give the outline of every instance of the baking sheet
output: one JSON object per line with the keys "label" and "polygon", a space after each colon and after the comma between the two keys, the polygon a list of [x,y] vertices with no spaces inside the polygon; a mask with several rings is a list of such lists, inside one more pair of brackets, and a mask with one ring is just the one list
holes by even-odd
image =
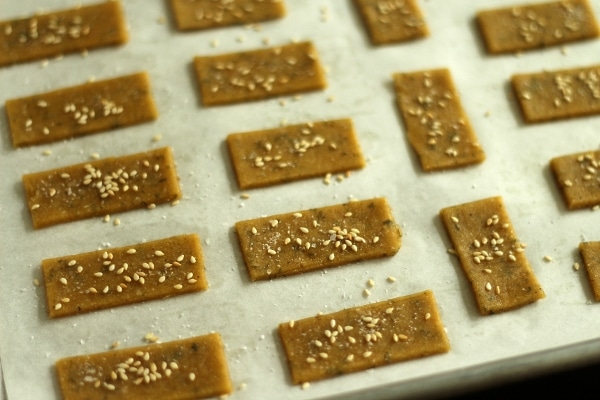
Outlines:
{"label": "baking sheet", "polygon": [[[431,34],[429,38],[410,43],[373,48],[349,0],[287,0],[288,17],[252,28],[236,27],[189,33],[175,32],[166,1],[123,0],[131,37],[126,46],[92,51],[85,57],[78,54],[0,69],[0,105],[8,99],[81,83],[92,77],[103,79],[143,70],[149,71],[160,118],[152,123],[44,146],[12,149],[4,110],[0,114],[0,186],[0,225],[2,229],[0,268],[0,355],[8,399],[51,399],[59,397],[53,366],[58,358],[107,350],[117,340],[121,347],[140,345],[149,331],[166,341],[217,331],[222,334],[235,391],[231,399],[279,398],[306,399],[368,393],[367,397],[417,396],[509,378],[514,373],[534,373],[564,365],[578,365],[600,357],[600,308],[594,303],[584,270],[575,273],[571,265],[579,259],[577,247],[581,240],[600,240],[600,213],[588,210],[566,211],[547,166],[551,157],[600,148],[599,116],[524,126],[507,83],[512,73],[600,64],[599,40],[513,55],[488,57],[483,50],[474,25],[475,1],[420,0]],[[451,344],[451,353],[317,382],[305,390],[292,385],[276,333],[278,323],[426,290],[434,290]],[[194,231],[201,236],[210,288],[205,292],[50,321],[45,310],[43,288],[33,286],[42,259],[141,242]],[[232,230],[235,221],[378,196],[387,196],[404,234],[401,251],[394,257],[264,282],[250,283]],[[89,160],[92,152],[104,157],[143,151],[167,145],[174,149],[184,197],[177,207],[166,206],[120,214],[121,226],[92,219],[33,231],[20,180],[21,175]],[[518,310],[494,316],[480,317],[456,259],[446,253],[449,243],[437,215],[440,208],[501,194],[520,239],[528,244],[526,253],[548,298]],[[352,117],[367,164],[366,168],[328,186],[315,179],[251,191],[245,200],[237,188],[224,143],[227,133],[275,127],[283,122],[292,123]],[[320,92],[279,99],[222,107],[201,107],[190,65],[193,57],[285,44],[292,40],[313,40],[328,71],[328,89]],[[488,158],[480,166],[429,174],[423,173],[406,140],[394,102],[391,73],[441,67],[450,68],[464,106]],[[1,1],[0,19],[27,16],[40,9],[61,9],[94,1],[52,0]],[[487,0],[484,7],[512,5],[514,0]],[[368,298],[362,294],[370,278],[376,282]],[[600,0],[591,0],[596,16],[600,15]],[[387,276],[396,276],[396,283],[386,282]]]}

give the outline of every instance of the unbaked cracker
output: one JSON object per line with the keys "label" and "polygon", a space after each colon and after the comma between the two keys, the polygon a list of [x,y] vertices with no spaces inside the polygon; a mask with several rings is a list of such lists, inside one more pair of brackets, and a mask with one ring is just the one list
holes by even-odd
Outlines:
{"label": "unbaked cracker", "polygon": [[41,266],[44,278],[48,314],[50,318],[60,317],[146,301],[206,290],[208,286],[205,275],[203,255],[198,236],[194,234],[189,234],[128,246],[42,260]]}
{"label": "unbaked cracker", "polygon": [[34,15],[28,18],[0,21],[0,66],[46,58],[74,52],[94,49],[99,47],[119,45],[125,43],[128,39],[125,19],[120,1],[106,1],[93,5],[76,7],[71,9]]}
{"label": "unbaked cracker", "polygon": [[22,179],[28,208],[32,218],[33,227],[37,229],[57,224],[141,208],[153,208],[158,204],[178,200],[181,196],[178,179],[171,148],[165,147],[151,151],[118,157],[115,157],[24,175]]}
{"label": "unbaked cracker", "polygon": [[587,0],[568,0],[534,4],[527,4],[478,12],[477,19],[479,29],[488,52],[494,54],[522,51],[595,38],[599,36],[599,29],[592,8]]}
{"label": "unbaked cracker", "polygon": [[240,189],[255,188],[335,173],[347,172],[351,170],[363,168],[365,164],[351,119],[341,119],[306,123],[265,130],[230,134],[227,138],[228,147]]}
{"label": "unbaked cracker", "polygon": [[171,9],[178,29],[184,31],[206,29],[245,24],[249,24],[279,19],[285,16],[285,8],[283,0],[170,0]]}
{"label": "unbaked cracker", "polygon": [[229,395],[233,390],[220,333],[211,333],[206,335],[188,338],[180,340],[125,349],[120,349],[94,354],[74,356],[61,359],[56,362],[56,371],[58,378],[58,384],[64,400],[97,400],[116,399],[139,400],[172,398],[175,393],[178,400],[193,400]]}
{"label": "unbaked cracker", "polygon": [[240,52],[214,56],[200,56],[194,58],[194,66],[200,90],[202,104],[206,106],[219,105],[258,100],[283,95],[293,94],[310,91],[321,90],[326,87],[326,79],[315,48],[312,42],[300,42],[277,47]]}
{"label": "unbaked cracker", "polygon": [[397,105],[402,115],[408,140],[418,157],[424,171],[434,171],[478,164],[485,160],[485,154],[477,138],[461,103],[460,98],[448,69],[437,69],[407,73],[397,73],[393,75],[396,95]]}
{"label": "unbaked cracker", "polygon": [[600,64],[595,66],[513,75],[511,79],[512,86],[520,107],[525,122],[531,123],[600,114]]}
{"label": "unbaked cracker", "polygon": [[584,266],[587,272],[593,294],[596,301],[600,301],[600,240],[595,242],[581,242],[579,245],[579,250],[582,257]]}
{"label": "unbaked cracker", "polygon": [[325,207],[237,222],[235,227],[243,256],[251,281],[263,280],[343,265],[354,262],[393,255],[397,253],[401,244],[401,230],[395,222],[386,198],[377,198],[369,200],[357,201]]}
{"label": "unbaked cracker", "polygon": [[374,0],[354,0],[355,6],[360,14],[369,34],[372,44],[378,45],[403,42],[426,37],[430,34],[421,11],[416,0],[388,1]]}
{"label": "unbaked cracker", "polygon": [[589,207],[600,207],[600,150],[567,155],[554,158],[550,161],[550,166],[566,205],[569,210],[579,209]]}
{"label": "unbaked cracker", "polygon": [[286,356],[293,383],[298,384],[404,361],[449,352],[450,346],[432,291],[423,292],[344,310],[330,314],[312,317],[280,324],[278,330]]}
{"label": "unbaked cracker", "polygon": [[470,284],[480,313],[484,315],[499,313],[527,305],[546,297],[524,253],[525,245],[519,241],[510,221],[501,197],[493,197],[442,209],[440,215],[466,277]]}
{"label": "unbaked cracker", "polygon": [[158,114],[151,93],[149,77],[145,71],[135,74],[99,81],[6,101],[6,109],[13,145],[18,147],[41,144],[85,135],[155,120]]}

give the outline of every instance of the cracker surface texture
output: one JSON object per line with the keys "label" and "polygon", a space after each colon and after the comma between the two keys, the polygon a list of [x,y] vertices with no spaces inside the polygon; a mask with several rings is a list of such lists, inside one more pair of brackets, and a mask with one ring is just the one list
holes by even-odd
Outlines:
{"label": "cracker surface texture", "polygon": [[534,302],[545,297],[544,292],[537,280],[524,253],[525,245],[517,238],[501,197],[494,197],[442,209],[440,215],[466,277],[472,288],[479,311],[483,315],[494,314],[511,310]]}
{"label": "cracker surface texture", "polygon": [[372,44],[379,45],[404,42],[426,37],[430,34],[421,11],[416,0],[405,0],[401,2],[374,0],[354,0],[355,6],[362,19],[367,30]]}
{"label": "cracker surface texture", "polygon": [[146,301],[205,290],[209,287],[205,276],[203,255],[198,236],[194,234],[173,237],[129,246],[43,260],[41,265],[44,279],[48,313],[51,318],[60,317]]}
{"label": "cracker surface texture", "polygon": [[227,144],[240,189],[256,188],[334,173],[341,173],[363,168],[365,164],[351,119],[343,119],[308,123],[265,130],[230,134],[227,138]]}
{"label": "cracker surface texture", "polygon": [[487,10],[479,12],[476,17],[479,29],[488,52],[494,54],[522,51],[595,38],[599,36],[599,29],[592,8],[587,0],[569,0],[535,4],[527,4],[505,8]]}
{"label": "cracker surface texture", "polygon": [[0,67],[16,63],[37,60],[73,52],[94,49],[100,47],[124,44],[128,39],[125,20],[120,1],[105,1],[94,5],[84,6],[71,9],[34,15],[28,18],[0,21]]}
{"label": "cracker surface texture", "polygon": [[593,294],[596,301],[600,301],[600,240],[595,242],[581,242],[579,245],[579,249],[585,268],[587,272]]}
{"label": "cracker surface texture", "polygon": [[235,227],[243,256],[251,281],[263,280],[343,265],[358,261],[395,255],[401,247],[401,232],[394,219],[386,198],[376,198],[369,200],[357,201],[325,207],[237,222]]}
{"label": "cracker surface texture", "polygon": [[211,0],[170,0],[171,9],[178,29],[183,31],[207,29],[236,25],[250,24],[283,18],[286,12],[283,0],[221,0],[217,1]]}
{"label": "cracker surface texture", "polygon": [[312,317],[280,324],[278,330],[287,359],[293,383],[298,384],[333,377],[339,375],[409,360],[449,352],[450,346],[432,291],[423,292],[344,310],[330,314]]}
{"label": "cracker surface texture", "polygon": [[128,349],[112,350],[108,352],[62,358],[55,363],[59,386],[64,400],[98,400],[115,399],[132,400],[165,399],[191,400],[215,397],[229,394],[233,391],[221,336],[216,333],[169,342],[152,344]]}
{"label": "cracker surface texture", "polygon": [[550,165],[552,171],[556,182],[562,195],[566,205],[569,210],[600,206],[600,150],[580,153],[556,157],[551,160]]}
{"label": "cracker surface texture", "polygon": [[115,157],[24,175],[22,179],[28,208],[30,212],[34,228],[41,228],[62,223],[142,208],[153,208],[157,204],[179,200],[181,194],[171,148],[166,147],[138,154]]}
{"label": "cracker surface texture", "polygon": [[418,157],[424,171],[434,171],[461,167],[480,163],[485,160],[485,154],[479,143],[461,103],[460,98],[448,69],[437,69],[407,73],[397,73],[393,75],[397,105],[402,116],[408,140]]}
{"label": "cracker surface texture", "polygon": [[6,110],[12,138],[13,146],[18,147],[41,144],[85,135],[155,120],[158,114],[151,94],[150,83],[147,73],[141,72],[135,74],[81,85],[6,101]]}
{"label": "cracker surface texture", "polygon": [[214,56],[200,56],[194,58],[194,68],[196,73],[200,91],[202,104],[206,106],[220,105],[257,100],[283,95],[293,94],[324,89],[326,85],[326,79],[315,48],[312,42],[300,42],[272,48],[247,51]]}
{"label": "cracker surface texture", "polygon": [[511,81],[514,92],[526,123],[533,123],[591,115],[600,115],[600,65],[594,66],[533,73],[517,74],[512,76]]}

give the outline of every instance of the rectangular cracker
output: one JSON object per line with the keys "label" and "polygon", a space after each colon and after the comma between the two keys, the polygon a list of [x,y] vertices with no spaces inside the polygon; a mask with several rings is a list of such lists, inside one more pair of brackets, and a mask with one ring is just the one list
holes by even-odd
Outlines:
{"label": "rectangular cracker", "polygon": [[181,196],[171,148],[167,147],[151,151],[118,157],[113,157],[41,172],[27,174],[22,177],[27,202],[34,228],[41,228],[56,224],[142,208],[153,208],[158,204],[178,200]]}
{"label": "rectangular cracker", "polygon": [[277,47],[213,56],[199,56],[194,58],[194,68],[197,76],[201,97],[202,104],[206,106],[219,105],[258,100],[277,96],[324,89],[326,85],[325,75],[321,66],[316,49],[311,42],[300,42]]}
{"label": "rectangular cracker", "polygon": [[587,0],[569,0],[535,4],[525,4],[511,7],[488,10],[478,12],[476,17],[479,29],[488,52],[494,54],[523,51],[599,37],[599,29],[592,9]]}
{"label": "rectangular cracker", "polygon": [[367,30],[372,44],[377,45],[396,43],[427,37],[430,34],[421,11],[416,0],[404,0],[400,2],[373,0],[354,0],[355,5],[360,15]]}
{"label": "rectangular cracker", "polygon": [[596,301],[600,301],[600,240],[595,242],[581,242],[579,245],[579,249],[585,268],[587,272],[593,294]]}
{"label": "rectangular cracker", "polygon": [[43,260],[41,266],[43,274],[48,313],[50,318],[60,317],[173,296],[206,290],[208,286],[205,275],[203,254],[198,236],[193,233],[129,246]]}
{"label": "rectangular cracker", "polygon": [[590,115],[600,114],[600,85],[598,81],[600,74],[600,65],[594,66],[542,72],[537,73],[514,74],[511,79],[512,87],[519,104],[525,123],[532,123]]}
{"label": "rectangular cracker", "polygon": [[600,206],[600,150],[567,155],[554,158],[550,161],[550,166],[567,207],[570,210]]}
{"label": "rectangular cracker", "polygon": [[250,24],[283,18],[285,15],[285,9],[283,0],[232,0],[225,2],[221,1],[217,2],[213,0],[169,0],[177,28],[182,31],[197,30],[215,28],[235,25]]}
{"label": "rectangular cracker", "polygon": [[437,69],[407,73],[397,73],[393,75],[397,104],[402,116],[408,140],[416,153],[424,171],[434,171],[461,167],[480,163],[485,160],[485,154],[480,145],[462,106],[459,95],[455,87],[449,69]]}
{"label": "rectangular cracker", "polygon": [[280,324],[278,330],[286,355],[293,383],[298,384],[404,361],[449,352],[450,346],[438,310],[433,293],[428,290],[423,292],[366,305],[347,309],[327,315],[321,315]]}
{"label": "rectangular cracker", "polygon": [[6,101],[6,111],[12,138],[13,146],[18,147],[41,144],[66,139],[155,120],[157,116],[157,111],[151,94],[149,78],[146,71],[134,74],[80,85],[26,97]]}
{"label": "rectangular cracker", "polygon": [[377,198],[368,200],[357,201],[325,207],[237,222],[235,226],[243,257],[251,280],[256,281],[334,267],[358,261],[395,255],[401,246],[401,230],[395,222],[386,198]]}
{"label": "rectangular cracker", "polygon": [[105,46],[111,46],[123,44],[129,39],[120,1],[105,1],[97,4],[41,14],[37,14],[27,18],[0,21],[0,66],[46,58],[68,53],[93,49]]}
{"label": "rectangular cracker", "polygon": [[227,144],[240,189],[247,189],[261,187],[340,172],[363,168],[365,164],[358,142],[351,119],[341,119],[286,126],[273,129],[231,134],[227,136]]}
{"label": "rectangular cracker", "polygon": [[132,348],[113,350],[101,353],[68,357],[58,360],[55,365],[60,389],[64,400],[93,400],[120,399],[137,400],[174,398],[175,393],[178,400],[190,400],[207,398],[230,394],[233,391],[221,336],[217,333],[210,334],[162,343],[158,343]]}
{"label": "rectangular cracker", "polygon": [[466,277],[470,284],[480,313],[484,315],[500,313],[527,305],[545,297],[544,293],[534,274],[524,253],[524,244],[519,241],[515,233],[501,197],[494,197],[442,209],[440,215]]}

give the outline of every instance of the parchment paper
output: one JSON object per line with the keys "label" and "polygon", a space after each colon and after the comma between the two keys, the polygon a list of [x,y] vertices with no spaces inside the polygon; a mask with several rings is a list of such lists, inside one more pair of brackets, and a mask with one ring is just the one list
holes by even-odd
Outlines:
{"label": "parchment paper", "polygon": [[[0,111],[0,224],[2,231],[0,267],[0,354],[8,399],[44,399],[60,398],[53,365],[61,357],[105,351],[117,340],[122,348],[143,344],[143,336],[152,331],[163,342],[216,331],[222,334],[235,391],[231,399],[312,399],[361,392],[360,397],[414,396],[462,388],[600,358],[600,306],[594,303],[585,271],[574,272],[580,240],[600,240],[600,212],[566,210],[547,165],[551,157],[600,148],[600,120],[599,116],[524,126],[507,82],[512,73],[600,64],[600,42],[596,40],[515,55],[489,56],[483,50],[472,18],[478,9],[515,4],[509,0],[419,1],[432,34],[428,39],[402,44],[372,48],[350,0],[285,0],[289,14],[281,20],[260,24],[258,28],[236,27],[189,33],[176,32],[165,0],[123,0],[131,37],[126,46],[90,51],[87,57],[77,54],[47,63],[33,62],[0,69],[0,102],[49,90],[145,70],[149,72],[160,116],[156,122],[38,147],[12,149],[5,113]],[[433,290],[452,345],[450,353],[313,383],[306,391],[292,385],[276,333],[278,323],[426,290]],[[47,319],[43,287],[35,287],[42,259],[137,243],[194,231],[201,236],[210,288],[205,292],[55,320]],[[394,257],[264,282],[249,282],[232,227],[235,221],[385,195],[404,234],[401,251]],[[119,214],[119,227],[95,218],[34,231],[25,204],[21,174],[83,162],[94,152],[104,157],[134,153],[166,145],[173,147],[184,196],[179,205]],[[445,251],[450,246],[437,214],[440,208],[501,194],[518,235],[528,245],[526,254],[548,297],[524,308],[494,316],[480,317],[456,259]],[[228,133],[276,127],[283,122],[294,123],[352,117],[368,166],[340,182],[327,186],[318,178],[248,192],[249,198],[241,199],[223,141]],[[192,57],[285,44],[292,40],[313,40],[328,71],[328,88],[321,92],[283,98],[245,104],[209,108],[201,107],[191,65]],[[437,173],[423,173],[405,137],[402,122],[395,107],[391,73],[449,67],[467,112],[488,158],[479,166]],[[1,0],[0,19],[31,15],[35,10],[71,8],[79,2],[72,0]],[[369,297],[362,296],[369,279],[376,281]],[[600,0],[591,0],[596,16],[600,15]]]}

